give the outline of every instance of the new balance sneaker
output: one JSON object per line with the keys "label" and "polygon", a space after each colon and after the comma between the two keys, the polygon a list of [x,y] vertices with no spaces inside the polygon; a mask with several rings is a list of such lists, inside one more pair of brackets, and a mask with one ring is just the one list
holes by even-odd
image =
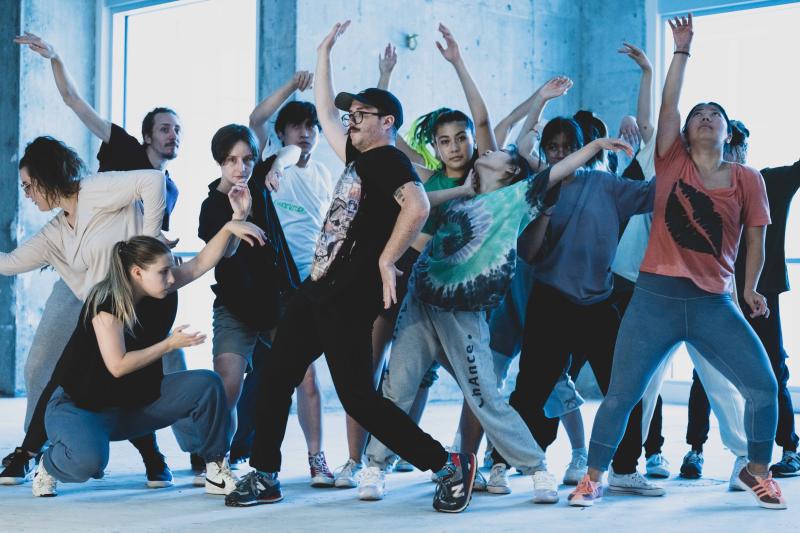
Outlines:
{"label": "new balance sneaker", "polygon": [[646,466],[646,474],[651,477],[658,478],[670,478],[670,465],[668,461],[660,452],[656,454],[652,455],[647,459]]}
{"label": "new balance sneaker", "polygon": [[324,452],[321,451],[314,455],[309,454],[308,458],[311,480],[311,486],[317,488],[328,488],[333,487],[335,483],[335,479],[333,475],[330,471],[325,458]]}
{"label": "new balance sneaker", "polygon": [[729,491],[741,491],[745,490],[739,484],[738,480],[739,474],[748,464],[748,460],[746,456],[738,456],[735,461],[730,478],[728,487]]}
{"label": "new balance sneaker", "polygon": [[407,461],[401,458],[395,464],[393,470],[395,472],[402,472],[402,473],[414,471],[414,466]]}
{"label": "new balance sneaker", "polygon": [[363,466],[362,462],[357,462],[350,457],[347,462],[335,471],[335,479],[334,486],[338,488],[354,488],[359,485],[357,477]]}
{"label": "new balance sneaker", "polygon": [[487,481],[479,469],[476,472],[475,477],[473,483],[473,491],[483,492],[487,491]]}
{"label": "new balance sneaker", "polygon": [[489,480],[487,486],[487,492],[494,494],[510,494],[512,491],[509,484],[507,464],[502,463],[496,463],[491,468]]}
{"label": "new balance sneaker", "polygon": [[30,456],[24,449],[18,447],[3,460],[3,470],[0,474],[0,485],[14,485],[21,484],[29,480],[35,467],[34,457]]}
{"label": "new balance sneaker", "polygon": [[587,468],[588,454],[586,448],[572,449],[572,458],[565,472],[563,483],[566,485],[576,486],[583,478],[587,473]]}
{"label": "new balance sneaker", "polygon": [[360,500],[373,501],[382,500],[385,494],[385,473],[381,468],[374,466],[368,466],[361,471],[358,475],[358,495]]}
{"label": "new balance sneaker", "polygon": [[217,461],[213,461],[206,464],[205,487],[206,494],[227,495],[234,490],[239,480],[233,474],[226,458]]}
{"label": "new balance sneaker", "polygon": [[684,456],[680,471],[680,477],[690,479],[697,479],[702,477],[702,470],[704,461],[702,452],[694,451],[696,450],[691,450]]}
{"label": "new balance sneaker", "polygon": [[796,451],[784,450],[781,461],[772,465],[769,469],[774,477],[791,477],[800,475],[800,457]]}
{"label": "new balance sneaker", "polygon": [[558,502],[559,497],[557,490],[557,483],[555,477],[546,470],[540,470],[533,473],[534,495],[533,502],[536,503],[550,504]]}
{"label": "new balance sneaker", "polygon": [[590,507],[594,503],[602,500],[602,482],[592,482],[587,473],[568,497],[568,503],[570,506],[585,507]]}
{"label": "new balance sneaker", "polygon": [[787,509],[787,504],[776,481],[773,480],[771,472],[765,477],[751,474],[748,468],[746,467],[740,471],[737,479],[741,488],[748,491],[753,494],[757,501],[759,506],[769,509]]}
{"label": "new balance sneaker", "polygon": [[196,454],[192,453],[190,456],[190,463],[193,476],[193,485],[199,487],[204,487],[205,485],[206,464],[203,458]]}
{"label": "new balance sneaker", "polygon": [[639,495],[644,496],[662,496],[666,494],[664,488],[650,481],[637,471],[631,474],[616,474],[611,467],[608,473],[608,489],[610,493]]}
{"label": "new balance sneaker", "polygon": [[163,488],[173,485],[173,475],[165,460],[165,456],[159,452],[156,451],[146,457],[142,455],[146,470],[146,486],[149,488]]}
{"label": "new balance sneaker", "polygon": [[233,490],[225,498],[225,505],[235,507],[245,507],[262,504],[269,504],[281,501],[283,497],[281,490],[280,483],[277,478],[277,473],[266,473],[255,470],[253,470],[240,479]]}
{"label": "new balance sneaker", "polygon": [[57,495],[57,481],[46,471],[43,460],[40,460],[34,473],[32,487],[32,494],[36,497],[52,497]]}
{"label": "new balance sneaker", "polygon": [[442,469],[437,474],[437,484],[434,495],[433,504],[434,509],[441,512],[456,513],[463,511],[467,508],[471,499],[475,474],[477,470],[476,458],[474,454],[454,453],[449,453],[448,461]]}

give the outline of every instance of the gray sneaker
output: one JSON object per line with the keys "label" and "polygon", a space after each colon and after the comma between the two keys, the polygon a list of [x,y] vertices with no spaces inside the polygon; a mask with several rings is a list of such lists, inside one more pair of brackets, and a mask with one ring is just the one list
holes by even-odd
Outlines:
{"label": "gray sneaker", "polygon": [[497,463],[492,466],[489,480],[487,487],[488,492],[494,494],[510,494],[512,491],[509,485],[508,474],[508,469],[506,465],[502,463]]}
{"label": "gray sneaker", "polygon": [[664,488],[648,480],[638,471],[631,474],[616,474],[613,469],[609,469],[608,476],[608,489],[610,493],[639,495],[646,496],[662,496],[666,494]]}
{"label": "gray sneaker", "polygon": [[350,457],[347,462],[336,470],[334,476],[335,480],[333,485],[338,488],[354,488],[358,486],[357,476],[364,466],[361,462],[357,462]]}
{"label": "gray sneaker", "polygon": [[558,486],[555,477],[546,470],[540,470],[533,473],[534,495],[533,502],[550,504],[558,502],[559,498],[557,490]]}

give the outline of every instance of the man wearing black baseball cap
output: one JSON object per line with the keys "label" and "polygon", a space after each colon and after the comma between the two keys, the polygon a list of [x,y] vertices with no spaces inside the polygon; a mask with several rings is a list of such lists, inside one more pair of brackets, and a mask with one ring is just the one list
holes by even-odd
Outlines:
{"label": "man wearing black baseball cap", "polygon": [[[243,478],[225,501],[228,506],[247,506],[278,501],[283,498],[277,476],[282,462],[280,453],[293,392],[302,379],[308,366],[324,352],[336,390],[347,413],[383,443],[421,470],[437,472],[438,485],[432,505],[441,512],[460,512],[468,506],[477,465],[474,454],[448,453],[441,444],[419,428],[406,413],[376,392],[373,380],[371,345],[372,325],[382,305],[386,309],[396,300],[395,285],[398,272],[395,263],[417,237],[428,215],[429,205],[424,189],[408,158],[394,146],[398,127],[403,123],[402,104],[390,93],[373,87],[356,94],[341,93],[334,99],[329,52],[350,21],[335,25],[319,47],[315,80],[315,97],[319,120],[328,143],[347,165],[334,191],[332,203],[318,240],[310,275],[291,300],[279,325],[270,356],[258,371],[264,373],[264,386],[259,393],[256,432],[250,463],[255,470]],[[361,477],[377,489],[374,499],[383,498],[383,472],[376,467],[367,467]],[[336,108],[346,111],[341,121]]]}

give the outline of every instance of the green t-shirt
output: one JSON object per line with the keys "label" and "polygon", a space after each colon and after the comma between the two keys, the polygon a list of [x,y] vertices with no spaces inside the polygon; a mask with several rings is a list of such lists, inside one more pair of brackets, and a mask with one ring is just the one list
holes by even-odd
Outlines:
{"label": "green t-shirt", "polygon": [[[439,170],[432,174],[428,180],[423,184],[426,192],[436,191],[450,189],[458,186],[462,178],[451,178],[445,175],[443,171]],[[428,219],[422,229],[421,232],[432,236],[436,228],[436,221],[441,205],[431,209]]]}
{"label": "green t-shirt", "polygon": [[516,184],[470,198],[457,198],[442,205],[436,223],[434,235],[414,265],[409,286],[419,300],[443,309],[469,311],[482,311],[496,307],[505,295],[515,270],[517,245],[517,239],[531,221],[537,218],[543,208],[543,200],[549,178],[549,168]]}

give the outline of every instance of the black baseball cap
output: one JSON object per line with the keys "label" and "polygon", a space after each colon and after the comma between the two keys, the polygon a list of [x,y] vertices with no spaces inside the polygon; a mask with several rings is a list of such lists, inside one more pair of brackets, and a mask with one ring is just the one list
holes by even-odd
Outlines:
{"label": "black baseball cap", "polygon": [[351,105],[354,100],[377,108],[381,113],[395,117],[395,127],[398,128],[403,124],[403,115],[402,106],[400,102],[391,92],[376,88],[368,88],[356,94],[341,92],[335,97],[334,103],[337,108],[344,111],[349,111]]}

